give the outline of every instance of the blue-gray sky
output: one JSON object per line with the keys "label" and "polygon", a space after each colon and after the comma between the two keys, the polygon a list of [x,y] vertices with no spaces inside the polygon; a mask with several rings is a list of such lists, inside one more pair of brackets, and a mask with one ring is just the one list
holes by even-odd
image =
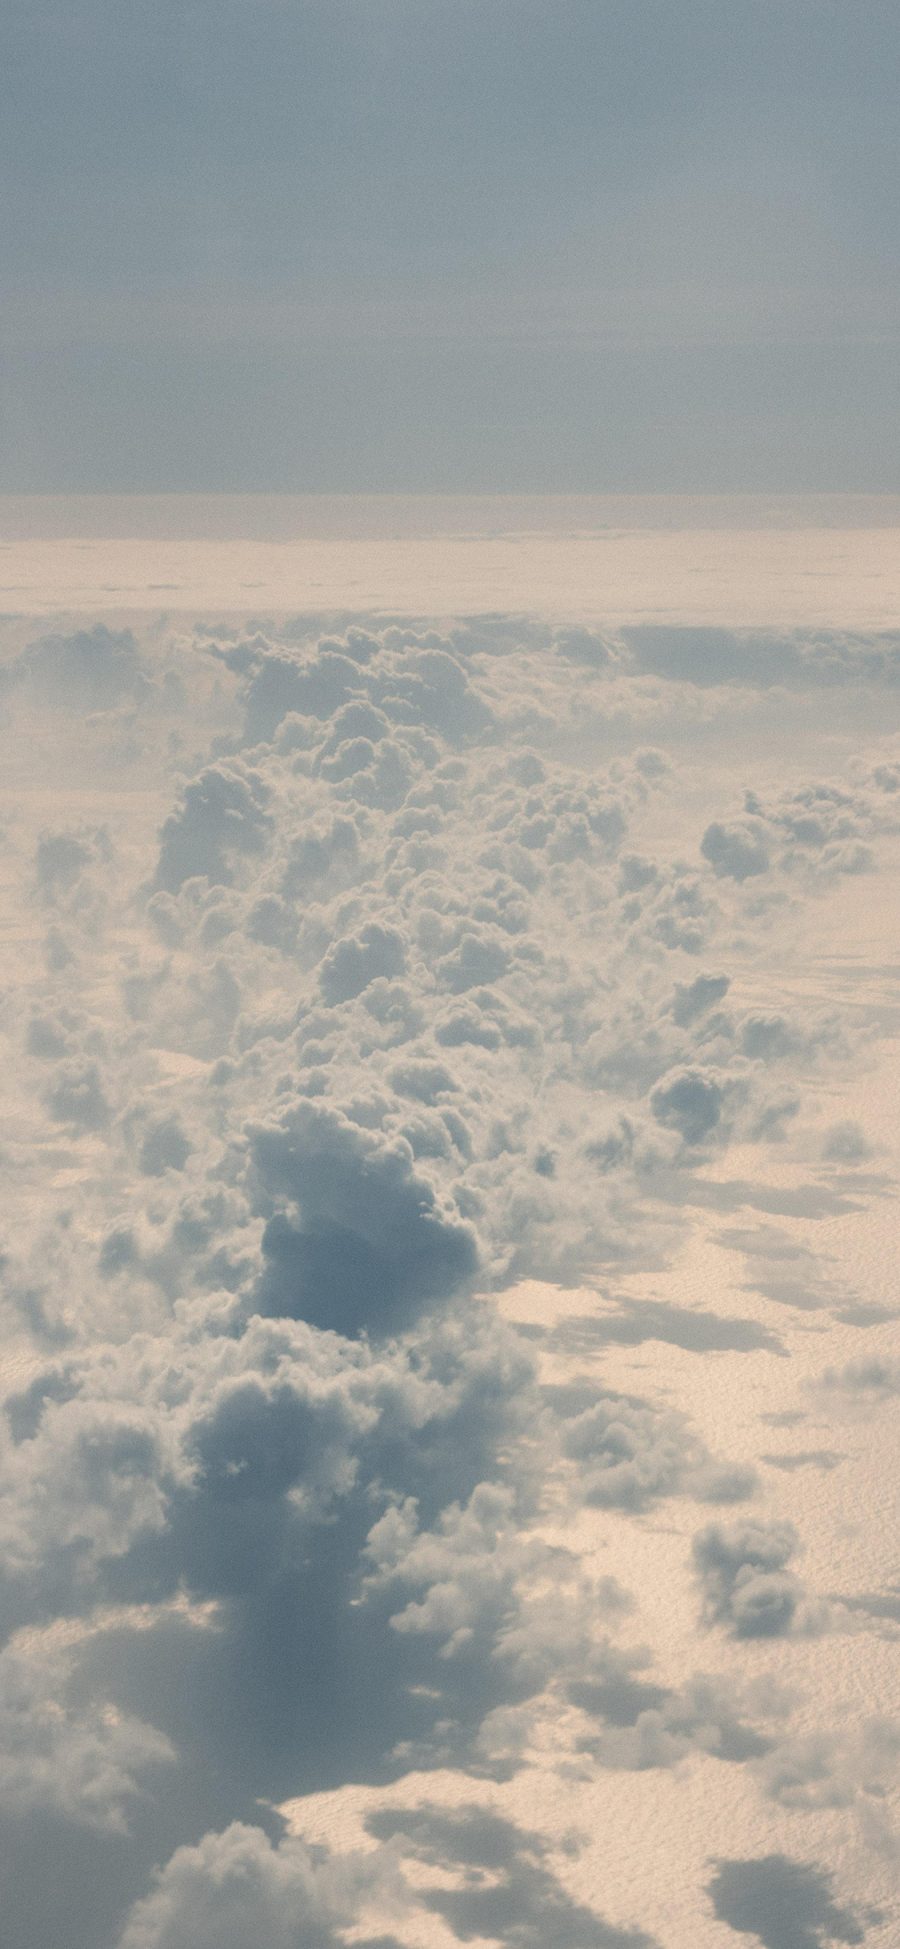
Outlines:
{"label": "blue-gray sky", "polygon": [[159,0],[151,9],[97,0],[6,0],[3,59],[2,487],[8,491],[143,490],[888,490],[898,487],[898,228],[900,14],[873,0],[335,0]]}

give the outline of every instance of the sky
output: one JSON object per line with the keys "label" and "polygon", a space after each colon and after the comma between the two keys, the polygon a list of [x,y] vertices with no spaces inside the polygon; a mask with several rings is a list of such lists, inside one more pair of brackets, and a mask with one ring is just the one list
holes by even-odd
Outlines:
{"label": "sky", "polygon": [[148,10],[98,0],[9,0],[2,22],[3,491],[589,492],[892,491],[898,487],[898,11],[879,0],[749,0],[737,7],[706,0],[447,0],[165,0]]}
{"label": "sky", "polygon": [[900,1059],[900,698],[895,6],[681,0],[206,0],[9,2],[3,13],[0,554],[0,1914],[4,1949],[896,1949],[900,1919],[900,1302],[897,1295]]}

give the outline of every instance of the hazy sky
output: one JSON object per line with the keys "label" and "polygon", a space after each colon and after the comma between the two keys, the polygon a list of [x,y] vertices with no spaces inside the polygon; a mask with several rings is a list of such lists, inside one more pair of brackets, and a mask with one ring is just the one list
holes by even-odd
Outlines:
{"label": "hazy sky", "polygon": [[898,83],[900,19],[894,6],[868,0],[423,0],[160,0],[151,8],[94,0],[6,0],[3,36],[3,488],[9,491],[187,489],[405,490],[889,490],[898,486]]}

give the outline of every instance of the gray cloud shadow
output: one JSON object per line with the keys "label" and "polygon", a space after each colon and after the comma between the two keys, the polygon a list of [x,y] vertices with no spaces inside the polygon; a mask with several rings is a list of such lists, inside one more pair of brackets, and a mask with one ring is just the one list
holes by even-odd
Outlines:
{"label": "gray cloud shadow", "polygon": [[816,1865],[793,1861],[782,1854],[747,1860],[719,1860],[708,1888],[716,1917],[738,1933],[755,1936],[765,1949],[823,1949],[832,1941],[855,1946],[864,1942],[868,1925],[884,1918],[874,1909],[860,1911],[838,1904],[832,1896],[832,1874]]}
{"label": "gray cloud shadow", "polygon": [[445,1873],[458,1869],[464,1885],[452,1889],[439,1885],[417,1889],[418,1898],[447,1924],[460,1942],[494,1937],[512,1949],[626,1949],[654,1949],[655,1939],[642,1930],[616,1927],[570,1896],[547,1863],[552,1848],[544,1837],[518,1828],[487,1808],[470,1806],[450,1811],[433,1807],[407,1811],[386,1810],[372,1815],[367,1823],[371,1835],[384,1842],[398,1840],[411,1846],[420,1861]]}

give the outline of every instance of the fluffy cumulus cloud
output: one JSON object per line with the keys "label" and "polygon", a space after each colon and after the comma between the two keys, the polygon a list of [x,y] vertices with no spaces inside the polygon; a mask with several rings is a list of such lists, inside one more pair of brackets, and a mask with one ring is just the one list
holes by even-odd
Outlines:
{"label": "fluffy cumulus cloud", "polygon": [[256,1299],[266,1313],[299,1316],[350,1335],[365,1331],[376,1336],[409,1324],[430,1302],[448,1298],[474,1276],[478,1262],[472,1230],[440,1205],[428,1180],[416,1174],[414,1149],[405,1138],[388,1145],[369,1130],[318,1103],[301,1101],[285,1119],[252,1132],[252,1153],[263,1196],[286,1202],[295,1222],[278,1209],[266,1222],[261,1242],[265,1270]]}
{"label": "fluffy cumulus cloud", "polygon": [[100,1712],[70,1697],[71,1674],[66,1660],[58,1653],[7,1646],[0,1658],[0,1804],[13,1818],[48,1809],[77,1826],[126,1834],[129,1802],[139,1791],[139,1781],[175,1760],[174,1749],[157,1731],[108,1707]]}
{"label": "fluffy cumulus cloud", "polygon": [[592,1506],[639,1509],[664,1495],[684,1490],[703,1500],[726,1503],[741,1500],[752,1492],[756,1480],[752,1469],[713,1461],[683,1415],[627,1396],[605,1394],[594,1398],[562,1424],[562,1449],[576,1466],[579,1492]]}
{"label": "fluffy cumulus cloud", "polygon": [[702,835],[701,851],[717,876],[742,882],[771,871],[817,878],[866,872],[875,864],[870,840],[881,831],[896,829],[893,775],[887,767],[876,766],[864,781],[816,780],[764,800],[756,791],[746,791],[741,815],[726,821],[713,820]]}
{"label": "fluffy cumulus cloud", "polygon": [[116,631],[99,624],[68,634],[52,633],[34,638],[4,667],[2,687],[14,701],[18,692],[53,711],[91,712],[108,710],[124,702],[135,703],[147,699],[153,692],[153,679],[142,658],[133,632],[129,629]]}
{"label": "fluffy cumulus cloud", "polygon": [[358,1900],[373,1877],[365,1863],[318,1864],[301,1842],[286,1841],[275,1847],[261,1830],[235,1823],[220,1834],[209,1834],[197,1846],[179,1848],[159,1875],[153,1892],[137,1904],[126,1923],[116,1949],[244,1949],[250,1942],[264,1944],[266,1949],[327,1949],[343,1940],[342,1925],[352,1919]]}
{"label": "fluffy cumulus cloud", "polygon": [[[883,1426],[899,1391],[890,1294],[849,1293],[814,1233],[890,1195],[882,1140],[840,1095],[855,1058],[873,1067],[882,1017],[803,986],[789,955],[826,903],[890,870],[900,773],[882,715],[896,678],[896,642],[564,627],[499,615],[457,623],[349,617],[51,633],[11,623],[3,683],[12,778],[28,738],[44,780],[11,803],[3,841],[17,975],[9,997],[0,1500],[0,1753],[4,1926],[11,1949],[230,1949],[468,1941],[677,1949],[631,1880],[602,1873],[576,1813],[579,1785],[600,1796],[706,1774],[786,1822],[848,1819],[887,1862],[897,1738],[889,1720],[802,1723],[803,1672],[782,1685],[779,1659],[824,1656],[830,1615],[797,1573],[815,1511],[803,1485],[837,1480],[863,1425]],[[724,1858],[693,1861],[693,1944],[710,1918],[780,1949],[878,1937],[875,1914],[794,1853]],[[765,765],[772,715],[851,693],[879,722],[854,750],[833,734],[827,780],[815,737]],[[303,1810],[350,1787],[370,1797],[356,1838],[301,1839]],[[881,1645],[896,1616],[868,1584],[839,1592],[842,1627]],[[546,1799],[573,1794],[571,1832],[536,1828],[534,1781]],[[745,762],[736,727],[749,712],[764,734]],[[661,1598],[678,1627],[677,1657],[658,1638]]]}
{"label": "fluffy cumulus cloud", "polygon": [[694,1540],[693,1555],[708,1617],[740,1638],[769,1638],[789,1632],[796,1622],[803,1587],[790,1565],[796,1553],[799,1539],[793,1525],[787,1522],[771,1522],[749,1519],[728,1525],[715,1523],[702,1530]]}

